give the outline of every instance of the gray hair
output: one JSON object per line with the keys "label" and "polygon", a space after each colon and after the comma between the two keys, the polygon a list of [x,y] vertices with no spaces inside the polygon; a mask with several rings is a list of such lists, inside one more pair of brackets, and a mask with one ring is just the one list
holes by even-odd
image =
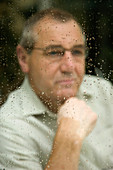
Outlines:
{"label": "gray hair", "polygon": [[[31,53],[35,43],[36,43],[37,37],[34,32],[33,29],[35,25],[36,24],[41,20],[46,17],[48,17],[54,20],[56,20],[63,23],[67,22],[71,20],[75,20],[79,26],[83,34],[83,32],[82,28],[81,26],[77,20],[73,15],[66,11],[54,8],[52,9],[48,9],[38,12],[40,13],[35,13],[35,15],[34,15],[27,20],[24,27],[22,35],[20,40],[20,44],[27,52],[29,54]],[[85,36],[83,35],[84,37],[85,39]]]}

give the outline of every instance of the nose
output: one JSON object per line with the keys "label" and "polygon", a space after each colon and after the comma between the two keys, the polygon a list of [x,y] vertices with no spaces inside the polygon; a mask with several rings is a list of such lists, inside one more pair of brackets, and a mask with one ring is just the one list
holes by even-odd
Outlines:
{"label": "nose", "polygon": [[65,51],[65,53],[62,59],[61,65],[60,66],[61,72],[66,73],[72,73],[74,69],[75,65],[73,58],[73,57],[70,51]]}

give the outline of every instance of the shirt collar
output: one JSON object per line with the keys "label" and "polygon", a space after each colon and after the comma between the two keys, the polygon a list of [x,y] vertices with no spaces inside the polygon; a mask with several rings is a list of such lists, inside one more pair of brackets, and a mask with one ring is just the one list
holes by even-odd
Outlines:
{"label": "shirt collar", "polygon": [[26,116],[31,115],[36,115],[45,114],[47,111],[47,113],[50,112],[48,109],[41,101],[37,96],[31,87],[29,83],[29,81],[27,77],[25,77],[24,81],[21,87],[22,96],[23,110],[23,111]]}
{"label": "shirt collar", "polygon": [[90,75],[85,75],[82,83],[78,91],[77,96],[78,98],[83,99],[90,99],[94,97],[94,93],[95,95],[97,93],[96,89],[97,90],[95,87],[98,83],[98,78],[94,76]]}

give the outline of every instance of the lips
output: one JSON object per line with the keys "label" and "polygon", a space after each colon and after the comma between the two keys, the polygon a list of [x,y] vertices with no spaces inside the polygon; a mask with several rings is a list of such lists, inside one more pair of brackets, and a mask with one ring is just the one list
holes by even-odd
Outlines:
{"label": "lips", "polygon": [[75,79],[65,79],[57,81],[57,84],[64,85],[73,85],[73,84],[75,81]]}

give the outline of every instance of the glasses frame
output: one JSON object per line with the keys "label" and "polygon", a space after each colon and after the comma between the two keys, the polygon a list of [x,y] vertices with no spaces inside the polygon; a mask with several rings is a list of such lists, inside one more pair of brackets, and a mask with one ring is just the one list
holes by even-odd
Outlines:
{"label": "glasses frame", "polygon": [[71,48],[72,49],[67,49],[61,46],[55,46],[51,45],[53,46],[50,45],[50,46],[43,48],[35,47],[32,49],[36,50],[40,50],[44,52],[44,55],[47,55],[46,50],[51,49],[56,49],[54,48],[58,49],[56,48],[62,48],[62,50],[64,54],[62,56],[64,55],[66,51],[70,51],[72,54],[73,49],[76,48],[84,48],[85,53],[84,51],[85,56],[84,54],[85,58],[87,58],[89,52],[89,48],[83,45],[77,45]]}

